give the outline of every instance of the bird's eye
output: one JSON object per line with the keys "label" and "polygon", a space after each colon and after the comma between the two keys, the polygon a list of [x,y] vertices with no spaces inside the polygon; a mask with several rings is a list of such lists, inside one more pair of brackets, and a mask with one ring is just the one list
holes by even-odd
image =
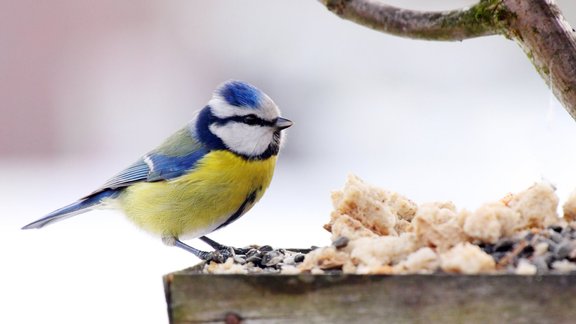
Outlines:
{"label": "bird's eye", "polygon": [[259,123],[259,118],[256,116],[252,114],[251,114],[243,117],[243,123],[247,124],[248,125],[255,125]]}

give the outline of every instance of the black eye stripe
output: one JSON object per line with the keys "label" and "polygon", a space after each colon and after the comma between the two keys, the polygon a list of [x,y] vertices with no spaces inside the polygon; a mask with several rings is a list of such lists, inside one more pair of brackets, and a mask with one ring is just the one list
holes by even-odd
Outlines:
{"label": "black eye stripe", "polygon": [[[269,126],[272,127],[276,123],[273,121],[268,121],[251,114],[252,115],[242,116],[235,116],[224,118],[216,118],[215,123],[219,124],[220,125],[224,125],[230,122],[235,122],[242,123],[250,125]],[[249,120],[246,120],[248,116]]]}

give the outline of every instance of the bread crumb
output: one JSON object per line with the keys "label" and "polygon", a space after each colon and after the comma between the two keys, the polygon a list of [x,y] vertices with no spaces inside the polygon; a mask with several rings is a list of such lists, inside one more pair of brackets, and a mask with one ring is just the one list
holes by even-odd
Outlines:
{"label": "bread crumb", "polygon": [[534,256],[541,256],[548,252],[549,246],[549,244],[545,242],[539,242],[541,243],[537,243],[534,247]]}
{"label": "bread crumb", "polygon": [[554,261],[551,266],[553,269],[561,273],[567,273],[576,271],[576,264],[573,263],[567,260],[563,260],[559,261]]}
{"label": "bread crumb", "polygon": [[376,234],[367,228],[359,221],[345,214],[339,214],[334,217],[330,225],[326,225],[325,228],[329,230],[332,234],[331,239],[333,241],[340,237],[346,237],[351,240],[353,240],[362,237],[377,237],[377,234]]}
{"label": "bread crumb", "polygon": [[293,265],[287,265],[283,266],[280,272],[281,274],[286,275],[293,275],[298,274],[301,272],[299,268]]}
{"label": "bread crumb", "polygon": [[515,195],[509,203],[509,205],[512,209],[520,214],[520,225],[524,228],[543,228],[558,223],[560,219],[557,214],[557,209],[559,201],[555,193],[555,189],[551,184],[542,182],[535,184],[526,190]]}
{"label": "bread crumb", "polygon": [[352,174],[348,178],[344,188],[340,191],[335,191],[332,195],[334,210],[327,228],[332,228],[332,226],[341,215],[346,215],[358,221],[366,228],[378,235],[398,235],[400,230],[407,228],[404,223],[397,229],[398,220],[403,220],[410,221],[416,213],[416,204],[402,196],[396,193],[385,190],[365,184],[362,180]]}
{"label": "bread crumb", "polygon": [[415,235],[405,233],[398,236],[386,236],[370,238],[364,237],[350,242],[345,249],[350,251],[350,256],[359,267],[366,267],[374,269],[384,265],[390,265],[398,262],[410,254],[415,248]]}
{"label": "bread crumb", "polygon": [[537,267],[529,262],[528,260],[524,259],[520,259],[517,266],[515,270],[515,274],[520,275],[535,275],[537,272]]}
{"label": "bread crumb", "polygon": [[461,242],[466,241],[466,237],[459,223],[455,206],[450,202],[425,203],[419,206],[416,214],[412,222],[414,232],[420,245],[436,248],[442,252]]}
{"label": "bread crumb", "polygon": [[219,274],[244,274],[248,273],[248,269],[244,266],[240,264],[234,263],[233,258],[229,258],[223,263],[218,263],[211,261],[204,269],[204,273]]}
{"label": "bread crumb", "polygon": [[407,273],[433,273],[439,268],[440,264],[440,260],[438,255],[432,249],[428,247],[424,247],[411,254],[404,260],[397,264],[394,268],[394,272],[398,274]]}
{"label": "bread crumb", "polygon": [[494,243],[503,236],[510,236],[520,229],[518,225],[520,221],[520,214],[516,211],[501,202],[496,202],[483,205],[474,212],[463,212],[466,214],[463,228],[466,235],[473,239],[488,243]]}
{"label": "bread crumb", "polygon": [[569,197],[563,206],[563,218],[567,221],[569,222],[576,221],[576,190],[574,190],[570,195]]}
{"label": "bread crumb", "polygon": [[388,265],[380,265],[382,266],[372,267],[368,267],[360,266],[357,271],[357,274],[368,274],[385,275],[389,275],[394,274],[394,268]]}
{"label": "bread crumb", "polygon": [[468,274],[475,274],[487,272],[493,272],[495,269],[495,263],[494,259],[483,251],[477,246],[466,242],[458,244],[448,251],[440,255],[441,263],[441,269],[446,272]]}
{"label": "bread crumb", "polygon": [[332,246],[327,246],[329,247],[318,248],[312,251],[306,255],[304,260],[302,264],[298,267],[301,271],[309,271],[317,268],[322,270],[335,269],[342,268],[343,266],[349,259],[348,255],[345,252],[338,250]]}
{"label": "bread crumb", "polygon": [[[452,202],[435,202],[418,205],[399,194],[372,186],[353,176],[349,176],[343,189],[332,194],[334,208],[329,221],[324,227],[331,232],[333,245],[309,251],[284,249],[270,250],[270,246],[260,252],[257,248],[240,249],[234,260],[245,265],[234,264],[231,258],[223,264],[209,263],[203,271],[210,273],[267,273],[296,274],[302,272],[317,274],[333,273],[374,274],[434,273],[439,271],[466,274],[491,273],[514,273],[520,275],[529,275],[552,272],[561,273],[576,271],[576,232],[576,190],[564,205],[564,220],[557,216],[558,199],[553,186],[547,183],[538,183],[517,194],[510,193],[498,201],[485,204],[473,211],[463,210],[459,212]],[[267,262],[271,257],[275,262]],[[563,260],[556,261],[550,265],[551,260]]]}

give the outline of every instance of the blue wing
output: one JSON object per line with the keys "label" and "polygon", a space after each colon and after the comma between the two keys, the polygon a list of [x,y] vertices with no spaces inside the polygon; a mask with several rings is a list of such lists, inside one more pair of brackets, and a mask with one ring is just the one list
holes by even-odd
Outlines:
{"label": "blue wing", "polygon": [[149,153],[109,180],[89,196],[107,189],[116,189],[126,187],[132,184],[143,181],[148,182],[167,180],[180,176],[194,168],[196,164],[208,151],[205,146],[201,145],[188,130],[185,128],[177,132],[156,149]]}
{"label": "blue wing", "polygon": [[200,149],[183,156],[171,156],[154,153],[150,153],[108,181],[101,187],[90,194],[71,204],[57,210],[34,222],[23,227],[23,229],[40,228],[48,224],[65,219],[69,217],[83,213],[102,203],[105,199],[117,197],[121,191],[120,189],[136,182],[145,181],[149,182],[167,180],[177,177],[193,169],[198,160],[202,158],[207,152],[205,149]]}
{"label": "blue wing", "polygon": [[171,156],[154,153],[151,153],[145,156],[132,165],[109,180],[95,192],[98,192],[104,189],[114,189],[124,187],[134,183],[143,181],[152,182],[171,179],[180,176],[194,168],[197,161],[203,157],[208,151],[204,149],[200,149],[184,156]]}
{"label": "blue wing", "polygon": [[145,180],[150,172],[150,167],[145,162],[143,158],[142,158],[127,168],[110,179],[95,192],[99,191],[106,188],[110,188],[114,189],[117,188],[124,187],[132,183]]}
{"label": "blue wing", "polygon": [[121,192],[123,188],[135,183],[144,181],[149,182],[168,180],[182,175],[193,169],[197,163],[208,151],[195,137],[186,126],[170,137],[161,145],[109,180],[102,186],[90,194],[71,204],[57,210],[34,222],[23,227],[23,229],[40,228],[48,224],[80,214],[97,207],[106,200],[116,198]]}

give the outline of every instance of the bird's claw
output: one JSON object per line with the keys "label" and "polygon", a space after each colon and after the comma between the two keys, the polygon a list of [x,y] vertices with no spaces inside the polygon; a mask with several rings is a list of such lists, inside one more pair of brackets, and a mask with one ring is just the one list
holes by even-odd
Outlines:
{"label": "bird's claw", "polygon": [[220,249],[210,252],[206,253],[206,254],[203,258],[204,261],[208,262],[213,261],[217,263],[224,263],[228,258],[236,256],[235,255],[235,249],[234,249],[230,247],[226,247],[221,249]]}
{"label": "bird's claw", "polygon": [[245,255],[249,250],[250,252],[250,248],[242,248],[228,247],[234,251],[235,255]]}

